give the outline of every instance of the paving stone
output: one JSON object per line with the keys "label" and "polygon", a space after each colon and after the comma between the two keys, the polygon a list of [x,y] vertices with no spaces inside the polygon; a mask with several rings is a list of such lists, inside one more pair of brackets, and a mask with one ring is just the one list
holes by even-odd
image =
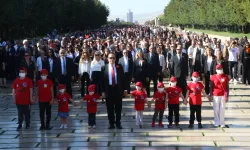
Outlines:
{"label": "paving stone", "polygon": [[217,145],[220,146],[226,146],[237,147],[241,146],[239,147],[250,147],[250,142],[217,142]]}
{"label": "paving stone", "polygon": [[185,146],[215,146],[213,141],[200,141],[196,142],[196,141],[189,142],[185,142],[179,141],[181,142],[152,142],[152,146],[182,146],[180,147]]}
{"label": "paving stone", "polygon": [[[69,129],[60,129],[60,120],[57,116],[57,105],[52,105],[52,118],[51,125],[55,127],[49,131],[39,131],[40,124],[39,113],[39,108],[37,104],[31,106],[31,128],[28,130],[16,131],[17,123],[17,110],[15,105],[11,101],[12,97],[10,88],[4,91],[0,90],[0,113],[5,114],[0,116],[0,149],[4,148],[15,149],[33,150],[48,149],[56,149],[65,150],[69,148],[74,150],[78,149],[99,150],[155,150],[167,149],[171,150],[175,149],[182,150],[200,150],[221,149],[225,150],[238,149],[250,149],[250,109],[249,88],[242,85],[230,85],[231,91],[230,101],[227,104],[225,115],[226,115],[226,123],[230,128],[214,128],[213,123],[213,103],[209,102],[203,97],[202,116],[203,129],[197,129],[196,121],[194,129],[188,129],[190,111],[188,106],[180,104],[180,128],[167,129],[168,122],[167,117],[168,113],[166,108],[163,120],[165,127],[163,128],[156,127],[152,129],[151,123],[154,112],[154,107],[145,109],[144,114],[144,125],[142,129],[136,127],[135,122],[134,100],[129,97],[123,99],[122,122],[123,130],[116,129],[112,130],[107,129],[109,125],[107,118],[107,111],[105,105],[98,105],[98,112],[96,117],[97,129],[93,130],[88,129],[88,117],[85,104],[75,107],[70,105]],[[80,97],[74,86],[75,97]]]}

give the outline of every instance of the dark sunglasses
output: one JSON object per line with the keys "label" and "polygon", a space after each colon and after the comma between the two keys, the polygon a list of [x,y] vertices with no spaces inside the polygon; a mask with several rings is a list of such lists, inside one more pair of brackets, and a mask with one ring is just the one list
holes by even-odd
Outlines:
{"label": "dark sunglasses", "polygon": [[115,59],[115,57],[109,57],[109,59]]}
{"label": "dark sunglasses", "polygon": [[101,56],[98,54],[94,55],[97,56]]}

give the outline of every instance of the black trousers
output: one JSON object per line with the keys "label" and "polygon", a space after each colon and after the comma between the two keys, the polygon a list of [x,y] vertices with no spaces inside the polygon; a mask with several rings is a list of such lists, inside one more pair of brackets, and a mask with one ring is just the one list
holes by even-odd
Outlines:
{"label": "black trousers", "polygon": [[[237,73],[238,69],[237,71],[238,66],[238,62],[230,61],[229,62],[229,74],[231,78],[232,79],[236,79],[237,77]],[[233,70],[234,67],[234,72]]]}
{"label": "black trousers", "polygon": [[89,126],[93,126],[96,125],[96,113],[88,113],[88,124]]}
{"label": "black trousers", "polygon": [[169,123],[171,123],[172,125],[173,121],[173,116],[175,116],[175,123],[179,123],[179,104],[168,104],[168,112],[169,110],[168,119]]}
{"label": "black trousers", "polygon": [[155,110],[153,117],[152,122],[156,122],[155,121],[159,113],[159,122],[162,122],[163,118],[164,110]]}
{"label": "black trousers", "polygon": [[158,74],[158,78],[159,82],[163,82],[163,77],[162,66],[160,66],[160,69],[161,71],[159,76]]}
{"label": "black trousers", "polygon": [[205,75],[205,91],[208,95],[210,91],[210,73],[208,70],[207,73]]}
{"label": "black trousers", "polygon": [[50,79],[52,81],[53,85],[54,98],[56,98],[57,94],[57,83],[55,81],[55,77],[51,74],[53,73],[49,73],[48,79]]}
{"label": "black trousers", "polygon": [[90,81],[89,74],[86,72],[85,71],[81,77],[81,95],[82,97],[89,92],[88,91],[88,89],[87,91],[89,84],[90,86]]}
{"label": "black trousers", "polygon": [[17,105],[18,115],[18,122],[19,126],[22,126],[22,124],[25,117],[26,126],[29,126],[30,124],[30,105],[21,105],[17,104],[16,107]]}
{"label": "black trousers", "polygon": [[182,90],[184,92],[182,92],[185,97],[186,94],[186,90],[187,92],[186,88],[187,84],[186,77],[185,76],[181,76],[177,78],[177,86],[179,86]]}
{"label": "black trousers", "polygon": [[119,96],[120,92],[118,88],[116,87],[118,86],[111,87],[113,86],[109,86],[108,89],[108,95],[106,99],[106,103],[108,115],[109,123],[111,125],[115,125],[113,124],[119,125],[121,124],[120,120],[121,120],[122,101],[122,98],[120,94]]}
{"label": "black trousers", "polygon": [[71,80],[71,76],[66,76],[68,75],[64,76],[66,75],[61,75],[58,80],[59,82],[59,84],[65,84],[66,85],[66,89],[67,93],[69,93],[72,98],[72,93]]}
{"label": "black trousers", "polygon": [[193,64],[192,66],[193,62],[193,59],[191,58],[188,59],[189,63],[188,61],[189,65],[189,75],[191,78],[193,71]]}
{"label": "black trousers", "polygon": [[246,84],[246,83],[250,84],[250,58],[244,58],[243,67],[244,67],[243,72],[243,83]]}
{"label": "black trousers", "polygon": [[45,111],[46,113],[46,126],[49,126],[50,125],[51,117],[51,108],[52,108],[49,102],[39,102],[40,116],[41,125],[44,126],[45,126]]}
{"label": "black trousers", "polygon": [[129,95],[131,90],[130,87],[130,86],[132,78],[130,74],[129,73],[125,73],[124,76],[125,80],[124,78],[125,82],[124,85],[125,83],[125,90],[126,88]]}
{"label": "black trousers", "polygon": [[91,76],[92,80],[91,84],[95,84],[96,86],[96,93],[100,94],[99,95],[103,94],[101,92],[101,84],[102,80],[101,82],[102,78],[102,74],[101,71],[96,71],[92,72],[92,78]]}
{"label": "black trousers", "polygon": [[149,77],[149,79],[146,89],[148,97],[149,95],[150,97],[150,84],[151,80],[153,80],[154,88],[154,92],[158,91],[157,90],[157,75]]}
{"label": "black trousers", "polygon": [[195,112],[196,114],[196,118],[199,124],[200,122],[201,124],[201,119],[202,121],[201,116],[201,105],[190,105],[190,119],[189,123],[192,124],[194,124],[195,116]]}

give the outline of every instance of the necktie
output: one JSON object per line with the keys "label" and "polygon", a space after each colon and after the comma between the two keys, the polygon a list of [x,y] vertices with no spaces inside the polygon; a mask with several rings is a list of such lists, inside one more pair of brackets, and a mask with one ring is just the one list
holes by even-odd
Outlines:
{"label": "necktie", "polygon": [[112,86],[115,86],[115,75],[114,66],[112,66],[111,74],[112,76]]}
{"label": "necktie", "polygon": [[66,75],[66,65],[65,56],[63,59],[64,71],[64,75]]}

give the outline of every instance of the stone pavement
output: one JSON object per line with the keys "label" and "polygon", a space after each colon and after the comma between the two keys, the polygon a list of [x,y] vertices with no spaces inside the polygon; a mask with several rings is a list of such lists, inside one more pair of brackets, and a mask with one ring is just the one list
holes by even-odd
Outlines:
{"label": "stone pavement", "polygon": [[[142,129],[137,128],[135,124],[135,112],[133,109],[133,99],[128,97],[123,100],[122,121],[122,125],[124,129],[120,130],[116,129],[112,130],[108,130],[108,123],[106,109],[105,105],[99,103],[97,118],[97,129],[88,129],[86,107],[84,103],[76,107],[70,106],[69,129],[59,129],[60,124],[60,120],[57,116],[57,105],[53,105],[53,111],[51,124],[54,128],[49,131],[39,131],[40,124],[39,117],[39,109],[37,104],[31,106],[31,128],[28,130],[16,131],[17,123],[17,111],[15,106],[12,102],[11,89],[0,89],[0,149],[19,149],[28,150],[45,149],[74,150],[78,149],[101,150],[146,150],[150,149],[165,150],[186,150],[193,149],[197,150],[216,149],[250,149],[250,97],[250,88],[243,85],[230,85],[230,101],[227,105],[226,112],[226,123],[229,128],[213,128],[213,108],[212,103],[204,99],[202,110],[203,124],[204,129],[197,129],[197,124],[193,130],[187,129],[189,117],[189,107],[181,104],[180,115],[180,128],[174,128],[170,129],[157,127],[151,129],[151,121],[154,107],[145,109],[144,116],[144,125]],[[74,88],[74,99],[79,101],[79,92]],[[164,121],[165,127],[168,123],[167,118],[167,109],[164,116]]]}

